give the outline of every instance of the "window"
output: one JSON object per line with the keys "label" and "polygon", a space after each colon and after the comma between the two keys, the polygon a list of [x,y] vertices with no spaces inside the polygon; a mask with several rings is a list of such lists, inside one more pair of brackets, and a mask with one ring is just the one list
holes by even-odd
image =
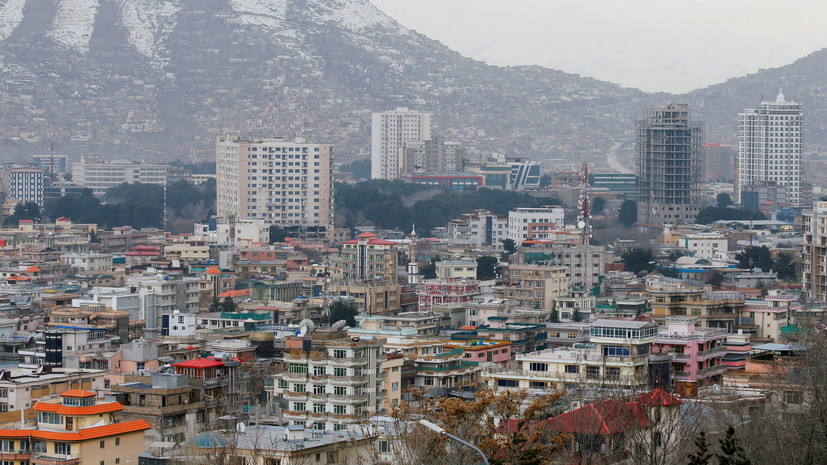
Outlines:
{"label": "window", "polygon": [[340,359],[346,357],[346,351],[337,349],[338,350],[334,350],[334,358]]}
{"label": "window", "polygon": [[346,412],[346,406],[344,405],[334,405],[334,413],[340,415],[344,415]]}
{"label": "window", "polygon": [[10,452],[14,451],[14,445],[15,445],[13,440],[0,440],[0,451],[6,452]]}
{"label": "window", "polygon": [[54,453],[56,454],[67,455],[71,455],[71,444],[67,443],[56,442],[54,445]]}
{"label": "window", "polygon": [[515,380],[499,379],[497,381],[497,386],[502,387],[517,387],[517,381]]}
{"label": "window", "polygon": [[338,396],[345,396],[346,394],[346,387],[342,386],[335,386],[334,389],[334,394]]}
{"label": "window", "polygon": [[536,389],[545,389],[547,386],[546,382],[538,381],[533,381],[530,383],[530,387]]}
{"label": "window", "polygon": [[578,366],[576,365],[566,365],[565,368],[565,372],[568,373],[578,373]]}
{"label": "window", "polygon": [[591,366],[587,366],[586,369],[586,374],[587,378],[591,379],[595,379],[599,377],[599,367]]}
{"label": "window", "polygon": [[380,440],[378,444],[378,449],[380,453],[386,453],[390,452],[390,449],[389,442],[384,440]]}
{"label": "window", "polygon": [[397,382],[393,382],[392,385],[392,391],[398,391],[399,389],[399,383]]}
{"label": "window", "polygon": [[619,380],[620,378],[620,368],[618,367],[607,367],[606,370],[606,378],[609,380]]}
{"label": "window", "polygon": [[308,372],[308,367],[306,364],[302,364],[290,363],[288,366],[288,372],[294,374],[307,374]]}
{"label": "window", "polygon": [[334,376],[338,377],[342,377],[346,376],[346,369],[344,368],[334,368]]}
{"label": "window", "polygon": [[286,389],[288,388],[288,384],[287,381],[283,380],[279,380],[279,388],[282,389]]}
{"label": "window", "polygon": [[532,362],[529,366],[529,370],[532,371],[544,371],[542,372],[548,371],[548,364],[544,363],[540,363]]}
{"label": "window", "polygon": [[783,396],[783,402],[786,404],[801,404],[803,400],[802,397],[802,393],[797,391],[784,391]]}
{"label": "window", "polygon": [[105,441],[101,440],[99,443],[99,447],[102,449],[105,448]]}
{"label": "window", "polygon": [[115,446],[119,446],[120,444],[120,438],[115,438]]}
{"label": "window", "polygon": [[294,392],[298,393],[302,393],[306,392],[306,385],[304,384],[294,384]]}
{"label": "window", "polygon": [[305,411],[306,409],[306,404],[303,402],[294,402],[293,407],[294,407],[293,410],[298,411]]}

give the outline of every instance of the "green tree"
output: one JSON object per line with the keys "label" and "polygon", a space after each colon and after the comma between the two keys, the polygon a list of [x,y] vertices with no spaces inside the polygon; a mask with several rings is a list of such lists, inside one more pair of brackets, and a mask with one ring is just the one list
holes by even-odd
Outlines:
{"label": "green tree", "polygon": [[35,202],[28,202],[24,203],[18,203],[15,207],[13,214],[6,218],[3,225],[10,226],[17,226],[20,220],[28,220],[39,221],[42,217],[42,213],[40,207]]}
{"label": "green tree", "polygon": [[625,270],[630,271],[634,273],[638,273],[642,271],[647,271],[651,272],[655,269],[656,265],[654,261],[654,254],[651,249],[633,248],[621,254],[621,260],[623,261]]}
{"label": "green tree", "polygon": [[440,261],[442,257],[436,256],[431,259],[428,264],[420,269],[420,273],[424,279],[432,279],[436,278],[436,262]]}
{"label": "green tree", "polygon": [[797,280],[797,273],[796,268],[792,254],[788,253],[778,253],[777,258],[773,263],[772,270],[775,271],[779,279],[783,279],[789,281]]}
{"label": "green tree", "polygon": [[716,270],[711,272],[706,282],[714,288],[720,288],[720,287],[724,280],[724,275],[719,271]]}
{"label": "green tree", "polygon": [[501,241],[504,251],[509,254],[515,253],[516,251],[517,244],[516,243],[513,239],[507,238]]}
{"label": "green tree", "polygon": [[637,220],[637,202],[630,200],[625,200],[621,205],[618,211],[618,221],[623,225],[627,227],[634,225]]}
{"label": "green tree", "polygon": [[217,312],[221,311],[221,302],[217,297],[213,297],[213,298],[210,304],[209,309],[210,312]]}
{"label": "green tree", "polygon": [[235,304],[232,297],[226,296],[221,302],[220,311],[230,313],[236,312],[237,308],[237,304]]}
{"label": "green tree", "polygon": [[758,268],[767,271],[771,270],[773,267],[772,253],[767,246],[747,246],[744,250],[736,254],[735,257],[739,264],[739,267],[743,269],[751,269]]}
{"label": "green tree", "polygon": [[347,165],[341,166],[341,171],[350,172],[354,180],[363,179],[371,179],[371,161],[372,160],[368,159],[361,160],[355,161]]}
{"label": "green tree", "polygon": [[600,196],[597,196],[592,199],[591,206],[591,212],[594,214],[599,214],[603,212],[605,208],[606,201],[604,197]]}
{"label": "green tree", "polygon": [[726,208],[733,204],[733,202],[730,195],[726,193],[719,193],[716,198],[716,202],[718,207],[721,208]]}
{"label": "green tree", "polygon": [[710,459],[714,456],[709,450],[709,444],[707,443],[705,434],[702,430],[694,441],[697,451],[693,453],[688,454],[687,458],[689,459],[688,465],[708,465]]}
{"label": "green tree", "polygon": [[582,315],[579,309],[575,308],[574,309],[571,314],[571,320],[574,322],[580,322],[582,319]]}
{"label": "green tree", "polygon": [[269,228],[269,243],[272,244],[278,242],[283,242],[288,233],[280,227],[272,224]]}
{"label": "green tree", "polygon": [[696,222],[700,224],[710,224],[716,221],[723,220],[762,220],[766,217],[760,212],[741,209],[737,209],[721,207],[714,207],[710,206],[702,209],[696,218]]}
{"label": "green tree", "polygon": [[552,310],[550,317],[550,321],[553,323],[558,323],[560,322],[558,309],[557,311],[556,309]]}
{"label": "green tree", "polygon": [[734,427],[730,425],[726,432],[726,436],[719,440],[721,452],[720,454],[715,454],[718,459],[720,465],[750,465],[750,461],[746,457],[743,449],[739,444],[736,436]]}
{"label": "green tree", "polygon": [[497,266],[499,262],[497,257],[493,256],[481,256],[476,259],[477,265],[477,279],[482,280],[486,280],[495,279],[497,276]]}
{"label": "green tree", "polygon": [[542,189],[548,188],[551,184],[551,176],[547,174],[541,176],[538,187]]}
{"label": "green tree", "polygon": [[351,302],[346,302],[339,300],[334,302],[330,309],[330,317],[329,319],[331,324],[341,320],[345,320],[348,326],[353,327],[357,326],[355,318],[358,314],[358,310],[355,304]]}

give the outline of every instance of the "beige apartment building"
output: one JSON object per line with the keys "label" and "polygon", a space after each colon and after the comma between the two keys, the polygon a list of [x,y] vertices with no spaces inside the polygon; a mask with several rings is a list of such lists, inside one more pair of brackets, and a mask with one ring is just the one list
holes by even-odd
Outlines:
{"label": "beige apartment building", "polygon": [[309,143],[300,138],[292,141],[282,138],[269,138],[254,140],[243,140],[239,134],[218,134],[216,138],[217,200],[217,214],[222,217],[261,219],[280,225],[331,225],[333,221],[333,192],[332,188],[333,144]]}
{"label": "beige apartment building", "polygon": [[553,310],[555,299],[559,297],[565,297],[569,295],[571,279],[567,277],[568,268],[560,266],[518,265],[511,265],[508,269],[509,282],[502,287],[503,297],[517,301],[523,306],[530,308]]}

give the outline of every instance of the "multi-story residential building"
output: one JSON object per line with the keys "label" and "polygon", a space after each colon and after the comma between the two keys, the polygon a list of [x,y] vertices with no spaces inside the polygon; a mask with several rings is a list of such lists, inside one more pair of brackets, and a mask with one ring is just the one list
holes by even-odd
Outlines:
{"label": "multi-story residential building", "polygon": [[816,202],[813,209],[803,212],[803,224],[804,244],[802,256],[802,291],[808,297],[819,302],[823,305],[827,305],[827,202]]}
{"label": "multi-story residential building", "polygon": [[[42,366],[76,368],[100,368],[92,363],[92,355],[113,350],[122,339],[117,333],[118,322],[111,319],[111,315],[103,316],[112,323],[99,328],[90,328],[87,315],[78,315],[77,322],[72,321],[72,313],[59,311],[47,324],[53,328],[45,331],[39,329],[35,335],[35,348],[19,349],[18,353],[23,359],[19,366],[33,369],[37,369]],[[123,328],[125,324],[122,318],[119,325]]]}
{"label": "multi-story residential building", "polygon": [[107,162],[93,156],[83,156],[80,162],[71,163],[72,181],[77,185],[91,189],[97,195],[102,195],[109,189],[125,183],[131,184],[136,183],[162,185],[166,184],[168,166],[164,164],[153,164],[139,163],[124,159],[117,159]]}
{"label": "multi-story residential building", "polygon": [[465,352],[463,348],[457,347],[446,349],[445,345],[451,342],[440,338],[408,338],[390,337],[383,344],[384,350],[390,353],[401,353],[410,366],[407,374],[403,372],[402,381],[403,389],[412,387],[426,390],[431,395],[446,395],[450,391],[465,387],[471,387],[476,385],[478,381],[479,365],[477,360],[468,360],[464,357]]}
{"label": "multi-story residential building", "polygon": [[749,334],[744,333],[740,328],[737,333],[729,333],[722,346],[727,350],[721,362],[731,370],[744,370],[747,357],[750,355],[751,347]]}
{"label": "multi-story residential building", "polygon": [[488,325],[495,321],[510,323],[527,323],[531,324],[546,323],[549,319],[551,314],[550,310],[522,307],[518,301],[506,299],[486,299],[461,304],[460,308],[464,311],[463,325],[480,326]]}
{"label": "multi-story residential building", "polygon": [[465,243],[475,247],[490,246],[497,248],[502,247],[502,240],[507,239],[508,223],[507,218],[501,215],[498,215],[488,210],[478,209],[462,215],[448,223],[448,235],[452,242]]}
{"label": "multi-story residential building", "polygon": [[195,390],[194,399],[205,400],[206,418],[207,423],[215,421],[226,412],[234,412],[241,407],[236,403],[240,396],[240,385],[237,370],[241,362],[234,360],[218,360],[214,357],[209,358],[197,358],[175,363],[171,365],[177,374],[188,376],[190,385]]}
{"label": "multi-story residential building", "polygon": [[60,396],[41,400],[34,405],[37,416],[36,426],[32,429],[0,429],[0,442],[4,447],[1,453],[9,464],[23,463],[76,465],[93,463],[107,465],[137,463],[138,457],[144,450],[144,431],[150,429],[150,424],[142,420],[116,422],[113,413],[124,409],[118,402],[99,400],[94,392],[77,389],[70,389],[62,392]]}
{"label": "multi-story residential building", "polygon": [[7,198],[17,200],[23,203],[35,203],[42,207],[44,200],[44,181],[45,177],[43,168],[22,167],[20,168],[13,168],[8,170],[8,189]]}
{"label": "multi-story residential building", "polygon": [[667,316],[693,316],[698,318],[701,327],[722,329],[732,333],[742,313],[745,302],[741,293],[723,291],[709,292],[699,288],[683,285],[660,284],[647,286],[653,318],[660,323],[665,323]]}
{"label": "multi-story residential building", "polygon": [[444,346],[447,351],[458,349],[464,350],[463,358],[467,361],[505,364],[511,361],[512,354],[511,349],[512,343],[509,341],[487,341],[472,340],[468,341],[447,341]]}
{"label": "multi-story residential building", "polygon": [[515,359],[520,368],[487,366],[483,371],[483,379],[494,389],[599,389],[626,390],[633,392],[642,392],[648,390],[649,378],[649,357],[651,346],[656,340],[659,326],[654,322],[602,319],[590,324],[590,343],[575,344],[571,347],[559,347],[527,353],[518,354]]}
{"label": "multi-story residential building", "polygon": [[437,279],[453,279],[472,280],[477,278],[477,261],[471,258],[461,258],[454,260],[438,261],[435,265]]}
{"label": "multi-story residential building", "polygon": [[131,292],[146,296],[155,301],[155,305],[148,305],[146,309],[154,309],[155,315],[146,314],[147,327],[156,328],[161,328],[161,315],[170,314],[177,310],[186,313],[197,313],[199,309],[200,291],[200,277],[185,277],[173,275],[157,276],[159,275],[129,276],[125,281]]}
{"label": "multi-story residential building", "polygon": [[782,328],[793,323],[793,318],[801,308],[796,296],[783,293],[778,290],[770,290],[765,298],[760,300],[747,300],[742,309],[742,317],[737,328],[750,335],[750,341],[761,342],[781,342]]}
{"label": "multi-story residential building", "polygon": [[32,407],[42,398],[57,394],[69,389],[84,389],[97,391],[105,389],[104,376],[108,373],[104,370],[57,368],[46,370],[38,368],[10,368],[2,371],[0,378],[0,424],[19,424],[22,417],[28,420],[36,417],[37,413]]}
{"label": "multi-story residential building", "polygon": [[512,323],[507,322],[505,318],[493,318],[489,325],[480,325],[473,329],[456,332],[451,335],[451,340],[462,341],[480,340],[511,343],[512,353],[525,353],[546,348],[548,335],[546,324]]}
{"label": "multi-story residential building", "polygon": [[638,176],[639,190],[637,223],[644,226],[661,227],[665,224],[689,222],[693,223],[701,208],[700,188],[703,166],[702,150],[703,130],[701,125],[690,120],[690,112],[687,104],[667,104],[663,109],[646,110],[642,121],[637,124]]}
{"label": "multi-story residential building", "polygon": [[365,336],[371,336],[383,339],[390,337],[428,337],[437,335],[441,325],[441,316],[419,312],[408,312],[394,315],[381,315],[377,316],[359,315],[355,317],[357,326],[348,330],[348,335]]}
{"label": "multi-story residential building", "polygon": [[633,173],[589,173],[589,187],[596,189],[606,189],[610,192],[622,193],[625,199],[632,200],[637,199],[638,192],[637,181],[637,175]]}
{"label": "multi-story residential building", "polygon": [[685,235],[683,241],[679,245],[693,253],[693,257],[700,258],[709,260],[722,258],[728,251],[728,239],[725,234],[718,232],[704,232],[706,233],[689,234]]}
{"label": "multi-story residential building", "polygon": [[433,306],[444,304],[454,304],[468,302],[472,301],[481,294],[478,280],[471,280],[448,278],[446,279],[436,279],[424,280],[418,284],[416,293],[417,293],[419,304],[419,311],[426,312],[430,312]]}
{"label": "multi-story residential building", "polygon": [[787,188],[788,198],[793,207],[801,205],[802,108],[801,102],[787,101],[779,90],[776,101],[763,101],[758,108],[748,109],[739,114],[739,140],[737,162],[737,170],[735,176],[735,192],[736,200],[740,200],[742,192],[753,183],[770,181]]}
{"label": "multi-story residential building", "polygon": [[708,143],[704,145],[704,174],[703,179],[707,182],[731,182],[734,178],[737,147],[718,143]]}
{"label": "multi-story residential building", "polygon": [[396,242],[385,240],[370,232],[358,234],[357,239],[343,242],[341,259],[342,265],[342,279],[351,281],[382,280],[392,284],[397,282],[397,272],[396,268],[398,261],[397,250],[398,246]]}
{"label": "multi-story residential building", "polygon": [[273,395],[278,396],[289,404],[282,413],[284,420],[301,425],[311,423],[316,430],[343,430],[348,425],[382,412],[384,401],[387,395],[383,387],[387,375],[381,368],[388,358],[382,351],[382,344],[375,340],[363,340],[353,338],[325,341],[321,351],[293,350],[283,356],[286,366],[285,372],[273,376],[274,382]]}
{"label": "multi-story residential building", "polygon": [[508,299],[515,300],[521,305],[529,308],[550,310],[554,308],[555,299],[559,297],[568,296],[571,288],[570,279],[566,276],[568,271],[567,267],[553,266],[527,265],[510,265],[507,272],[508,280],[502,287],[502,295]]}
{"label": "multi-story residential building", "polygon": [[61,154],[36,154],[32,156],[32,161],[34,165],[45,170],[47,173],[51,173],[53,166],[54,168],[54,174],[59,174],[68,173],[70,168],[69,161],[69,155]]}
{"label": "multi-story residential building", "polygon": [[524,241],[531,240],[542,240],[552,238],[552,233],[565,229],[564,212],[563,207],[555,206],[545,206],[538,208],[516,208],[508,212],[508,219],[507,238],[512,239],[517,245],[521,245]]}
{"label": "multi-story residential building", "polygon": [[282,225],[333,225],[333,144],[309,143],[301,138],[291,141],[281,138],[268,138],[256,140],[244,140],[237,134],[220,134],[216,136],[217,214],[222,217],[263,219],[271,223]]}
{"label": "multi-story residential building", "polygon": [[153,442],[181,442],[206,428],[206,406],[204,400],[197,398],[197,392],[189,384],[189,378],[185,375],[162,372],[145,377],[145,381],[132,381],[113,386],[110,389],[124,409],[115,413],[115,418],[122,421],[137,420],[145,421],[152,427],[145,434],[145,446],[147,450]]}
{"label": "multi-story residential building", "polygon": [[569,241],[526,241],[517,251],[516,263],[524,265],[562,266],[567,268],[566,276],[570,279],[572,288],[583,290],[590,290],[597,289],[598,293],[604,277],[608,253],[603,246],[585,244]]}
{"label": "multi-story residential building", "polygon": [[694,317],[676,317],[666,317],[666,326],[661,329],[652,349],[652,354],[667,355],[672,355],[672,379],[674,383],[674,391],[684,397],[693,397],[697,394],[699,387],[708,384],[719,383],[723,372],[727,370],[727,366],[723,362],[727,350],[723,345],[728,335],[725,330],[710,328],[696,328],[698,319]]}
{"label": "multi-story residential building", "polygon": [[431,113],[423,113],[405,108],[398,108],[394,110],[372,114],[371,140],[371,179],[397,180],[403,172],[405,161],[405,147],[406,143],[431,140]]}
{"label": "multi-story residential building", "polygon": [[434,137],[426,140],[403,141],[404,160],[401,174],[413,175],[463,171],[464,165],[464,151],[461,143],[445,141],[443,137]]}
{"label": "multi-story residential building", "polygon": [[83,272],[102,271],[111,272],[113,267],[113,255],[109,254],[87,252],[89,253],[69,253],[61,255],[60,261],[78,272]]}
{"label": "multi-story residential building", "polygon": [[353,301],[360,313],[365,313],[369,315],[388,315],[397,312],[401,309],[401,291],[402,287],[394,282],[390,282],[383,280],[368,280],[364,281],[352,281],[332,282],[327,286],[330,293],[342,297],[349,297],[354,299]]}

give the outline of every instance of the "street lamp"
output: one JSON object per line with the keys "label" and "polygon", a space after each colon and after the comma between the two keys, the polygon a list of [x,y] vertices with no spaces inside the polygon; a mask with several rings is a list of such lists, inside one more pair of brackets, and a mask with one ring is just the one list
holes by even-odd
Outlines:
{"label": "street lamp", "polygon": [[489,465],[489,461],[485,454],[477,447],[470,443],[454,435],[449,433],[443,428],[425,419],[420,419],[418,423],[423,426],[435,432],[440,435],[448,437],[472,449],[478,453],[482,457],[484,465]]}

